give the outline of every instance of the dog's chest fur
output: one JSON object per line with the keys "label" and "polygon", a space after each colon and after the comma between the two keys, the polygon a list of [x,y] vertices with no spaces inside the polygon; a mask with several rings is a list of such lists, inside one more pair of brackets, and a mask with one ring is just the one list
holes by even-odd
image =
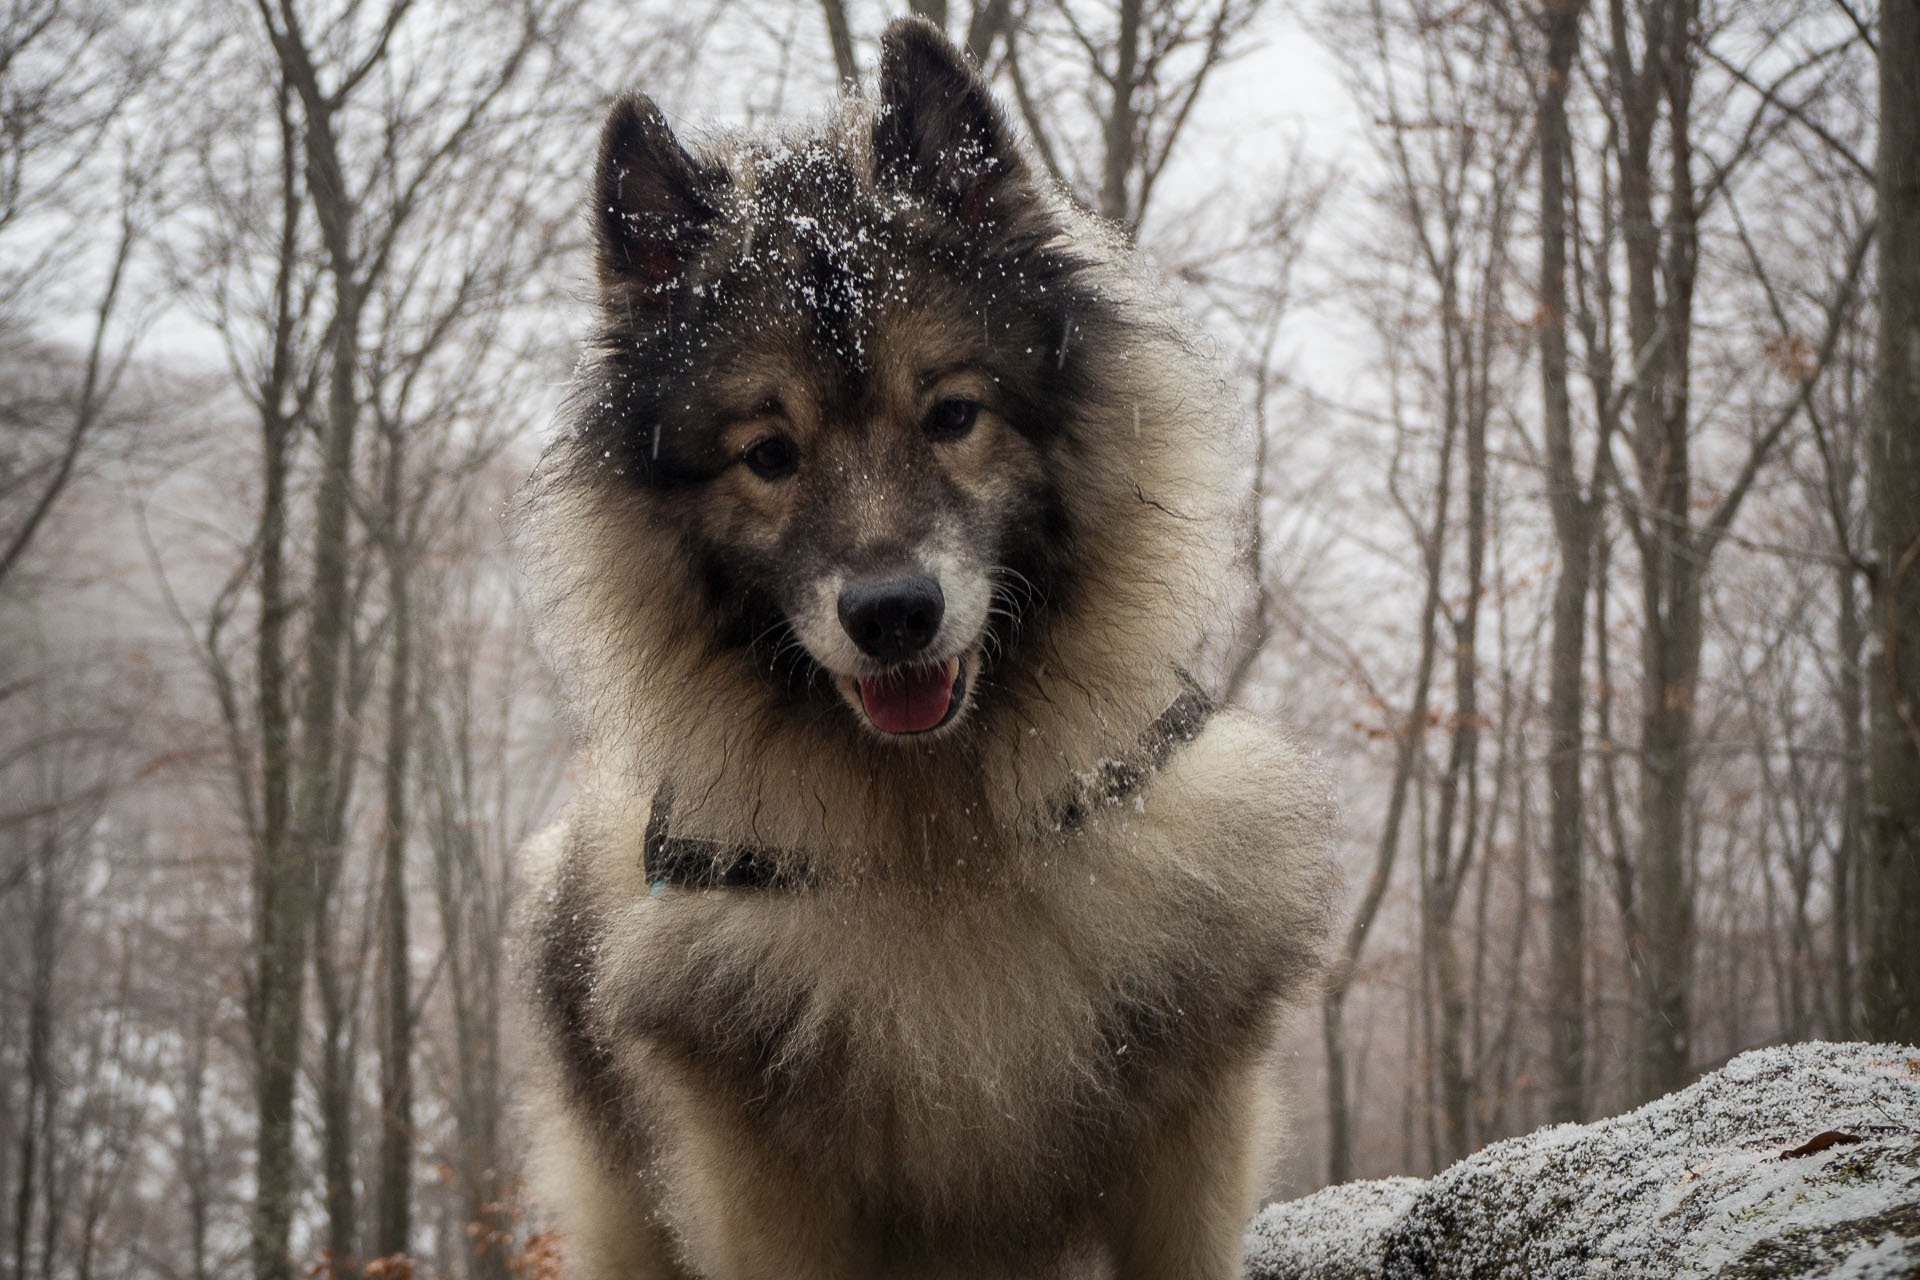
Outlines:
{"label": "dog's chest fur", "polygon": [[1097,1174],[1177,1097],[1196,1060],[1247,1051],[1270,1035],[1274,993],[1310,961],[1292,941],[1314,904],[1287,900],[1285,877],[1261,879],[1260,835],[1228,807],[1217,811],[1174,777],[1095,815],[1074,834],[997,852],[998,872],[949,877],[938,889],[889,883],[711,891],[645,885],[636,846],[579,824],[547,900],[543,981],[574,1090],[601,1114],[603,1133],[617,1146],[664,1151],[699,1135],[662,1134],[659,1127],[723,1114],[774,1159],[812,1170],[854,1195],[875,1219],[939,1228],[946,1205],[1039,1224],[1100,1194]]}

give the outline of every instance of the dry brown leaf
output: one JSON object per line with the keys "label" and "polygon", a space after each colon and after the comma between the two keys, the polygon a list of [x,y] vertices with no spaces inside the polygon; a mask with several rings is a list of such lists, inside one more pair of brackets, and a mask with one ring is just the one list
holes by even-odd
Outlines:
{"label": "dry brown leaf", "polygon": [[1863,1142],[1864,1139],[1858,1135],[1835,1130],[1829,1130],[1817,1135],[1800,1146],[1782,1152],[1778,1158],[1783,1160],[1808,1156],[1825,1150],[1833,1146]]}

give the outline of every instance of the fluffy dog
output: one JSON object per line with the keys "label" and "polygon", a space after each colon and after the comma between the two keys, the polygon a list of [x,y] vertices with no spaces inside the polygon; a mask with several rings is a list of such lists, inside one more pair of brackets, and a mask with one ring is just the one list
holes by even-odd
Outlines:
{"label": "fluffy dog", "polygon": [[1277,1014],[1316,974],[1329,901],[1325,789],[1293,745],[1248,714],[1216,709],[1199,680],[1241,587],[1242,469],[1229,397],[1110,233],[1045,189],[976,75],[933,27],[907,21],[886,32],[878,90],[802,136],[683,146],[647,98],[619,100],[605,126],[593,193],[601,323],[579,370],[568,430],[543,459],[524,494],[532,579],[584,741],[582,786],[559,822],[533,843],[525,918],[543,1057],[534,1115],[537,1185],[564,1230],[571,1274],[586,1280],[1100,1275],[1217,1280],[1238,1274],[1241,1233],[1266,1168]]}

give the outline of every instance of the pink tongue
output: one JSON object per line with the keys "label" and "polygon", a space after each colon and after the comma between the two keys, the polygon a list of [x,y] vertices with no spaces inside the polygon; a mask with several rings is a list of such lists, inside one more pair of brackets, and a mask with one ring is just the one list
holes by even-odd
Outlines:
{"label": "pink tongue", "polygon": [[894,733],[920,732],[937,726],[946,716],[950,703],[953,683],[945,663],[929,666],[909,668],[878,677],[861,679],[859,684],[863,705],[872,722],[883,731]]}

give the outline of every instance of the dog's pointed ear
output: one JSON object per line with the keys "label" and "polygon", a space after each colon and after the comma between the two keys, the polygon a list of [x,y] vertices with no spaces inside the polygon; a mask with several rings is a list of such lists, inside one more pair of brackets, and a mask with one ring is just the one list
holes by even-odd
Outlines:
{"label": "dog's pointed ear", "polygon": [[725,175],[698,162],[680,145],[658,107],[644,95],[632,94],[615,101],[603,129],[595,182],[597,253],[603,296],[623,295],[622,302],[662,290],[683,278],[692,261],[711,239],[718,210],[716,199]]}
{"label": "dog's pointed ear", "polygon": [[928,202],[966,223],[1009,219],[1032,193],[1025,165],[1008,124],[986,88],[960,53],[934,25],[916,17],[894,21],[883,34],[879,75],[879,107],[872,132],[877,180],[881,185]]}

